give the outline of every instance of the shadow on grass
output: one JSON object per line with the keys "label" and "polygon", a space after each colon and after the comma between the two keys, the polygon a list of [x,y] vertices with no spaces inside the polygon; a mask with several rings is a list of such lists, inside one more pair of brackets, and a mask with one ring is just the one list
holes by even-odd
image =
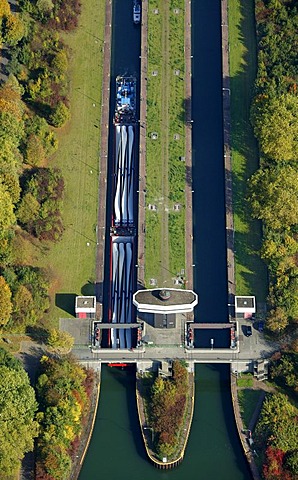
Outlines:
{"label": "shadow on grass", "polygon": [[[252,219],[249,198],[250,194],[248,180],[259,167],[259,156],[258,147],[250,120],[250,110],[254,92],[254,84],[257,72],[256,38],[255,31],[254,8],[253,3],[241,1],[240,21],[237,27],[237,33],[235,38],[230,38],[231,46],[240,43],[244,46],[241,62],[237,63],[237,51],[231,48],[231,64],[235,59],[238,66],[230,78],[231,98],[231,141],[233,160],[232,193],[234,214],[237,218],[235,236],[235,257],[237,265],[236,269],[241,277],[240,283],[244,284],[246,290],[254,293],[260,300],[264,301],[268,293],[268,286],[267,269],[259,254],[262,242],[262,228],[260,222]],[[237,226],[238,221],[241,228]]]}
{"label": "shadow on grass", "polygon": [[55,305],[62,310],[63,310],[72,316],[76,315],[75,314],[75,299],[77,295],[74,293],[57,293],[55,297]]}

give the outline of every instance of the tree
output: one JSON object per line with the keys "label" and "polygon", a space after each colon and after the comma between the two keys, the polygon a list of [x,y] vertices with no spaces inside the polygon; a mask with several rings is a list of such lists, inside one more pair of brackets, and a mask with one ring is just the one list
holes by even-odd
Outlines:
{"label": "tree", "polygon": [[20,191],[19,178],[17,174],[12,172],[10,173],[0,173],[0,181],[9,194],[13,203],[17,203],[20,197]]}
{"label": "tree", "polygon": [[266,327],[273,332],[279,332],[283,330],[287,327],[288,323],[288,317],[286,311],[281,307],[275,307],[277,308],[272,308],[269,313],[266,320]]}
{"label": "tree", "polygon": [[0,140],[9,140],[16,146],[18,146],[20,141],[24,134],[24,123],[22,120],[17,118],[14,114],[8,111],[0,111]]}
{"label": "tree", "polygon": [[53,71],[57,77],[59,80],[59,78],[63,79],[66,72],[68,68],[68,61],[66,53],[64,50],[60,50],[54,57],[52,61],[52,67]]}
{"label": "tree", "polygon": [[67,106],[61,101],[59,101],[58,104],[54,108],[50,117],[50,122],[53,126],[58,128],[61,127],[69,120],[70,116],[70,112]]}
{"label": "tree", "polygon": [[21,460],[26,452],[33,450],[33,440],[37,435],[38,425],[34,418],[37,407],[34,390],[30,385],[27,373],[22,369],[15,370],[4,365],[0,365],[0,429],[1,433],[0,452],[0,470],[1,478],[7,478],[19,469]]}
{"label": "tree", "polygon": [[260,169],[251,177],[249,184],[251,195],[250,200],[253,216],[265,222],[267,226],[273,229],[279,229],[298,224],[298,177],[296,169],[288,165],[284,166]]}
{"label": "tree", "polygon": [[21,40],[24,35],[25,31],[24,30],[24,26],[20,17],[15,14],[10,14],[10,15],[6,17],[6,19],[3,33],[4,41],[11,46],[15,45]]}
{"label": "tree", "polygon": [[6,17],[10,15],[10,8],[9,4],[7,0],[0,0],[0,19],[4,17]]}
{"label": "tree", "polygon": [[264,401],[259,422],[258,422],[255,436],[260,443],[270,445],[275,448],[279,449],[286,453],[291,451],[297,448],[298,429],[297,414],[298,412],[296,407],[290,403],[286,395],[278,393],[266,396]]}
{"label": "tree", "polygon": [[[50,128],[45,119],[37,115],[31,116],[26,119],[26,133],[28,136],[28,140],[31,134],[39,138],[41,142],[45,152],[46,156],[51,155],[58,147],[58,142],[54,132],[50,130]],[[24,143],[29,143],[26,139]]]}
{"label": "tree", "polygon": [[11,291],[3,276],[0,276],[0,331],[7,323],[9,321],[12,310],[12,306],[11,297],[12,296]]}
{"label": "tree", "polygon": [[17,290],[13,298],[13,315],[12,315],[14,322],[16,322],[20,325],[30,325],[35,323],[35,313],[33,296],[26,286],[20,285]]}
{"label": "tree", "polygon": [[52,10],[53,12],[54,5],[52,1],[53,0],[37,0],[36,5],[37,8],[40,14],[40,16],[42,20],[51,16]]}
{"label": "tree", "polygon": [[40,206],[39,202],[36,199],[29,191],[22,198],[17,210],[16,214],[19,221],[22,225],[29,226],[29,230],[31,225],[38,217]]}
{"label": "tree", "polygon": [[59,352],[60,353],[68,353],[72,348],[74,343],[74,339],[71,335],[66,332],[60,330],[54,329],[53,328],[50,332],[48,339],[48,345],[54,350]]}
{"label": "tree", "polygon": [[11,142],[9,138],[0,138],[0,173],[9,173],[16,172],[18,167],[21,162],[21,157],[15,145]]}
{"label": "tree", "polygon": [[33,166],[40,166],[43,162],[45,159],[45,151],[43,146],[42,141],[37,135],[31,134],[28,138],[26,146],[25,157],[26,163]]}
{"label": "tree", "polygon": [[298,449],[296,449],[289,453],[286,458],[286,463],[285,461],[286,466],[293,474],[297,474],[298,470]]}
{"label": "tree", "polygon": [[1,237],[1,233],[9,228],[15,223],[16,219],[13,211],[14,207],[12,199],[10,195],[3,184],[0,183],[0,235]]}
{"label": "tree", "polygon": [[64,356],[56,359],[47,357],[43,357],[41,363],[42,372],[37,381],[37,390],[42,410],[39,416],[41,425],[37,451],[37,480],[47,478],[48,474],[54,479],[61,480],[69,477],[69,471],[71,463],[70,456],[72,442],[80,435],[82,415],[88,410],[89,401],[86,393],[85,382],[87,378],[86,371],[69,356]]}
{"label": "tree", "polygon": [[269,97],[262,101],[257,96],[252,113],[252,120],[254,124],[254,128],[255,134],[259,141],[261,150],[271,159],[278,161],[288,161],[297,159],[298,147],[298,97],[289,94],[273,97]]}

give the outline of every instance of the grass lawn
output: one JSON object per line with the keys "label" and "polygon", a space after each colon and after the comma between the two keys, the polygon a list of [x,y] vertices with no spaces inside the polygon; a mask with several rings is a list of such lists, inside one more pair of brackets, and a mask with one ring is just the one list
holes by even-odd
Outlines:
{"label": "grass lawn", "polygon": [[64,306],[73,298],[73,294],[92,294],[95,277],[96,242],[96,230],[97,216],[100,131],[102,67],[102,55],[104,24],[105,6],[104,0],[85,0],[82,4],[82,11],[78,29],[73,33],[64,36],[69,49],[70,57],[70,91],[71,119],[65,128],[58,130],[59,148],[57,153],[49,164],[61,168],[65,182],[65,195],[63,207],[63,215],[65,230],[62,240],[43,252],[39,252],[38,265],[49,270],[51,281],[51,307],[47,319],[48,323],[56,320],[61,316],[70,316],[64,310]]}
{"label": "grass lawn", "polygon": [[242,376],[237,378],[237,385],[238,387],[247,388],[251,388],[253,385],[253,378],[251,374],[243,374]]}
{"label": "grass lawn", "polygon": [[259,399],[261,392],[260,390],[244,389],[242,390],[238,390],[238,396],[240,411],[242,418],[244,426],[246,429],[249,427],[249,423],[251,419]]}
{"label": "grass lawn", "polygon": [[231,99],[232,147],[233,191],[234,224],[235,230],[236,294],[241,295],[256,295],[257,301],[265,302],[267,294],[267,272],[264,264],[258,256],[258,251],[261,245],[261,223],[251,219],[247,200],[249,193],[247,186],[247,180],[258,168],[258,150],[250,122],[250,106],[252,98],[257,65],[254,13],[254,0],[229,0],[229,31],[230,53]]}
{"label": "grass lawn", "polygon": [[[146,202],[157,206],[157,212],[146,210],[145,277],[146,286],[150,286],[150,278],[156,278],[158,286],[173,286],[173,279],[185,266],[185,164],[179,159],[185,156],[185,131],[183,102],[185,96],[184,67],[184,0],[164,2],[163,0],[149,0],[148,17],[148,49],[147,118],[148,134],[146,148],[146,189],[147,195]],[[151,136],[153,132],[157,132],[157,138],[153,140]],[[159,11],[159,15],[153,13],[155,9]],[[174,211],[175,203],[179,207]]]}

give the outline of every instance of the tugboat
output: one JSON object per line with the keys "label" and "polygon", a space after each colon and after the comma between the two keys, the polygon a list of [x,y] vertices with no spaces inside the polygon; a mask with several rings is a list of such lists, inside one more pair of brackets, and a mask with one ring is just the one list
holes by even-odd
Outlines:
{"label": "tugboat", "polygon": [[134,24],[139,24],[141,19],[141,7],[138,1],[139,0],[134,0],[133,7],[133,18]]}

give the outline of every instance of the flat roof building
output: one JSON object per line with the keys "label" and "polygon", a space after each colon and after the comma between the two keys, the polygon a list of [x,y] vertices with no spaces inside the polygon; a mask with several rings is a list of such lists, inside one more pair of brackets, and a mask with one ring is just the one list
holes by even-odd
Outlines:
{"label": "flat roof building", "polygon": [[75,310],[76,318],[95,318],[96,312],[96,297],[94,296],[77,296],[75,302]]}
{"label": "flat roof building", "polygon": [[235,296],[235,311],[236,315],[239,314],[244,314],[244,316],[250,315],[250,316],[256,312],[256,305],[255,296]]}
{"label": "flat roof building", "polygon": [[192,312],[194,308],[198,303],[198,295],[190,290],[183,290],[171,288],[167,288],[165,289],[158,289],[138,290],[133,296],[133,303],[139,312],[143,312],[157,314],[171,314],[188,312]]}

